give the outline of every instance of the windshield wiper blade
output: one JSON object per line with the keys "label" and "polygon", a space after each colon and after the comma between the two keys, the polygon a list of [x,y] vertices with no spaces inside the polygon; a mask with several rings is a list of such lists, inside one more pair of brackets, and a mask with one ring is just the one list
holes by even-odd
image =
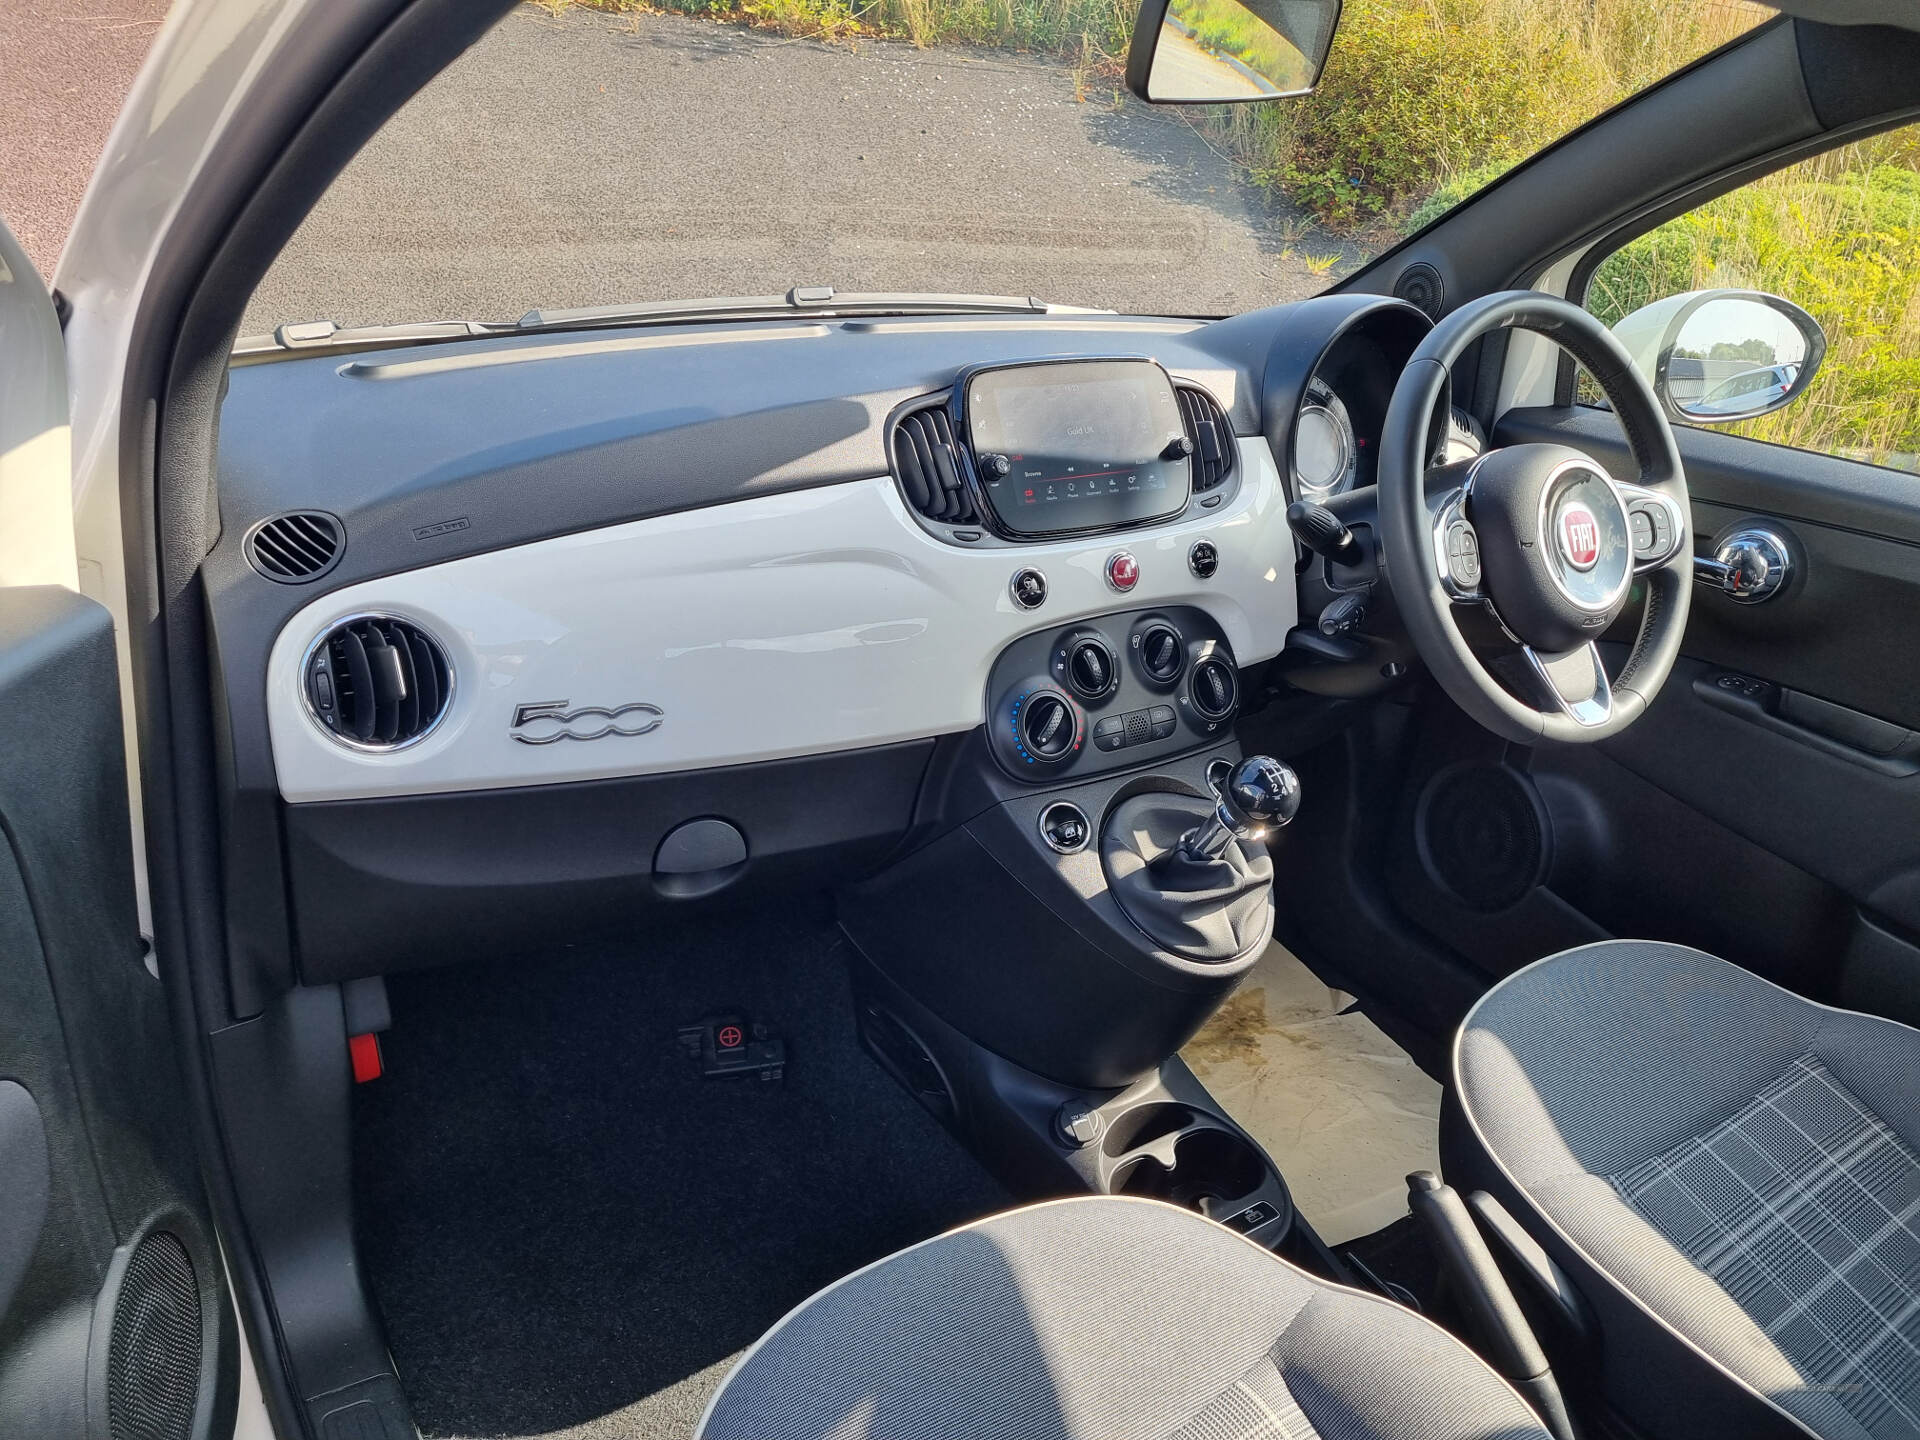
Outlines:
{"label": "windshield wiper blade", "polygon": [[908,314],[1103,314],[1112,312],[1083,307],[1054,304],[1032,297],[906,292],[836,292],[832,286],[795,286],[783,296],[728,297],[612,305],[567,309],[534,309],[522,317],[517,326],[521,331],[603,325],[652,324],[814,314],[833,316]]}

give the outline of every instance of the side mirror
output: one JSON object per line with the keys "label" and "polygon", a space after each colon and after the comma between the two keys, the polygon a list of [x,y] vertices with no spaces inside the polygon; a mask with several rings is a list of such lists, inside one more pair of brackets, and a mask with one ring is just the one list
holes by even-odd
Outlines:
{"label": "side mirror", "polygon": [[1697,424],[1722,424],[1755,418],[1789,405],[1811,384],[1828,348],[1823,330],[1810,314],[1782,298],[1754,291],[1713,289],[1677,294],[1638,309],[1610,327],[1660,397],[1670,419]]}
{"label": "side mirror", "polygon": [[1319,80],[1340,15],[1342,0],[1141,0],[1129,52],[1125,83],[1136,96],[1153,104],[1216,104],[1277,99],[1309,93]]}

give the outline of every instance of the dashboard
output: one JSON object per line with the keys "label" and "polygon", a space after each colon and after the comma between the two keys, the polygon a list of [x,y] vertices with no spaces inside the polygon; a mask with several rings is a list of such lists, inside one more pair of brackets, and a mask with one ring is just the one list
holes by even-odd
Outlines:
{"label": "dashboard", "polygon": [[[588,331],[235,364],[221,418],[219,542],[202,567],[219,666],[230,895],[257,900],[261,915],[234,922],[305,978],[339,978],[395,965],[423,934],[510,933],[578,911],[582,889],[633,900],[669,894],[659,869],[678,825],[728,815],[763,871],[906,837],[940,747],[979,743],[1014,787],[1135,766],[1230,738],[1243,672],[1281,654],[1300,616],[1288,503],[1368,485],[1387,396],[1427,322],[1404,303],[1339,295],[1212,323],[1103,315],[805,320]],[[820,814],[801,817],[795,794],[817,798]]]}

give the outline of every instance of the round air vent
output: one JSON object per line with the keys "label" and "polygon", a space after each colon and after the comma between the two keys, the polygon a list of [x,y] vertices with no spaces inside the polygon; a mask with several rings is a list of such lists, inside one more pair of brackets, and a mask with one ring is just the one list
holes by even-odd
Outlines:
{"label": "round air vent", "polygon": [[179,1239],[163,1230],[142,1236],[130,1255],[117,1293],[110,1331],[106,1379],[108,1430],[112,1440],[189,1440],[200,1389],[203,1333],[199,1291],[192,1261]]}
{"label": "round air vent", "polygon": [[1414,262],[1401,271],[1393,287],[1394,295],[1421,310],[1431,319],[1437,320],[1444,310],[1445,300],[1444,282],[1438,270],[1428,262]]}
{"label": "round air vent", "polygon": [[322,511],[300,511],[280,514],[259,522],[244,538],[243,551],[250,566],[264,577],[282,584],[306,583],[327,573],[336,565],[344,549],[345,535],[339,519]]}
{"label": "round air vent", "polygon": [[443,719],[452,697],[453,675],[442,646],[420,626],[391,616],[365,615],[339,622],[311,647],[304,663],[303,691],[311,717],[336,739],[357,749],[395,751],[423,739]]}
{"label": "round air vent", "polygon": [[1219,721],[1231,713],[1237,701],[1237,676],[1233,666],[1218,657],[1210,657],[1200,661],[1194,670],[1191,685],[1191,699],[1194,709],[1207,721]]}

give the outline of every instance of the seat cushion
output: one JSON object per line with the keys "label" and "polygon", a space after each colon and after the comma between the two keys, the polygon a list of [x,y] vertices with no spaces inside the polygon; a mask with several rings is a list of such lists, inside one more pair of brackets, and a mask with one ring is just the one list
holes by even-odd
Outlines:
{"label": "seat cushion", "polygon": [[1448,1166],[1495,1190],[1571,1270],[1602,1316],[1609,1392],[1617,1407],[1656,1434],[1676,1434],[1672,1396],[1684,1393],[1688,1427],[1728,1425],[1728,1433],[1753,1433],[1758,1405],[1782,1422],[1775,1432],[1879,1440],[1920,1435],[1920,1030],[1811,1003],[1726,962],[1680,946],[1612,941],[1556,955],[1496,985],[1466,1018],[1456,1044]]}
{"label": "seat cushion", "polygon": [[1446,1332],[1395,1304],[1313,1278],[1230,1230],[1183,1209],[1147,1200],[1087,1196],[1014,1210],[929,1240],[849,1276],[798,1306],[745,1355],[716,1394],[699,1431],[704,1440],[1153,1440],[1466,1440],[1549,1440],[1530,1410],[1504,1381]]}

